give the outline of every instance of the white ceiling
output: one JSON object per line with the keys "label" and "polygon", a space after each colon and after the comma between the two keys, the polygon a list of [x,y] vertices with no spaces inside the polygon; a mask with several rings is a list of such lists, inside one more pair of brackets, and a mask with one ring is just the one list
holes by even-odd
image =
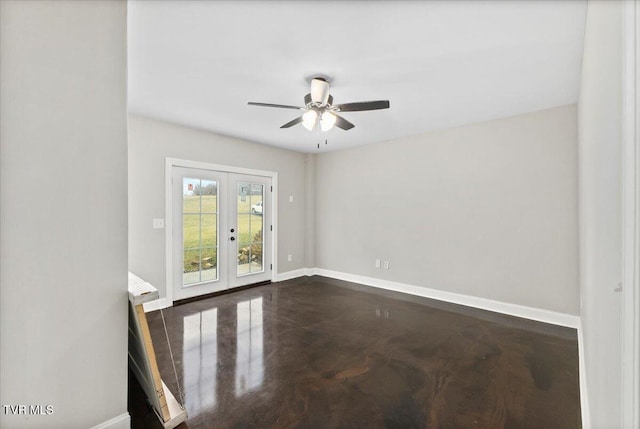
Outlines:
{"label": "white ceiling", "polygon": [[[316,144],[327,138],[320,151],[333,150],[508,116],[577,102],[586,12],[586,1],[513,1],[447,1],[375,2],[279,1],[250,2],[196,1],[129,1],[128,19],[129,111],[234,137],[305,152],[317,152]],[[252,101],[303,106],[303,96],[310,91],[308,79],[318,73],[330,77],[335,103],[388,99],[392,108],[385,110],[341,114],[357,126],[349,131],[335,129],[323,134],[307,131],[301,124],[287,130],[279,127],[300,114],[293,110],[247,106]]]}

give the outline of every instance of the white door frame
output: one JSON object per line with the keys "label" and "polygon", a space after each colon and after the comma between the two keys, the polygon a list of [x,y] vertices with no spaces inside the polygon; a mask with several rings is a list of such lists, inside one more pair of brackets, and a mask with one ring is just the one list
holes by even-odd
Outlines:
{"label": "white door frame", "polygon": [[622,416],[623,428],[640,428],[640,411],[638,405],[640,401],[640,139],[640,92],[638,86],[640,82],[640,5],[634,1],[626,1],[623,5],[623,65],[622,88],[623,99],[622,114],[622,232],[623,242],[622,257],[622,300],[623,305],[622,324]]}
{"label": "white door frame", "polygon": [[273,191],[266,194],[271,196],[272,218],[273,230],[270,250],[273,267],[271,271],[271,281],[275,282],[277,275],[277,236],[278,226],[277,208],[278,172],[259,170],[188,160],[167,157],[165,163],[165,245],[166,285],[166,301],[165,306],[169,307],[173,305],[173,231],[172,171],[173,167],[179,167],[199,169],[267,177],[271,178],[271,182],[273,187]]}

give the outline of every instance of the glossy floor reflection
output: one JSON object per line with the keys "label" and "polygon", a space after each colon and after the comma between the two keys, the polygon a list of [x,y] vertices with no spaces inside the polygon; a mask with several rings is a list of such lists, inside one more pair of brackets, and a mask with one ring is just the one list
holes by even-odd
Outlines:
{"label": "glossy floor reflection", "polygon": [[[548,325],[319,277],[311,276],[189,303],[163,311],[189,418],[180,428],[479,428],[580,428],[576,330]],[[162,377],[176,396],[178,391],[159,311],[148,315]],[[133,427],[161,427],[143,411],[133,382],[129,392]]]}

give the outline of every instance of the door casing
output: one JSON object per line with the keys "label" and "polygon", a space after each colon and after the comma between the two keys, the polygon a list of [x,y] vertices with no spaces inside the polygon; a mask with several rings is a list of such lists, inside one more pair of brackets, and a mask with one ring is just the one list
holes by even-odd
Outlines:
{"label": "door casing", "polygon": [[278,224],[277,207],[278,173],[276,172],[223,165],[204,162],[172,158],[167,157],[165,163],[165,263],[166,271],[165,282],[166,295],[165,302],[159,307],[167,307],[172,306],[174,301],[173,284],[174,271],[173,264],[174,251],[173,246],[173,212],[174,208],[172,182],[172,173],[173,167],[180,167],[256,176],[267,177],[271,179],[272,192],[266,192],[264,197],[269,199],[272,208],[271,217],[271,225],[273,225],[272,237],[269,249],[265,248],[263,252],[270,252],[271,268],[271,281],[275,281],[277,274],[277,238]]}

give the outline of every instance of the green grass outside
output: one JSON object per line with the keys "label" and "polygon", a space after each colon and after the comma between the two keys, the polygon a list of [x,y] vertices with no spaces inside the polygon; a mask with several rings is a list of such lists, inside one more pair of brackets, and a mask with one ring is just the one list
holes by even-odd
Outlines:
{"label": "green grass outside", "polygon": [[[184,272],[191,272],[200,270],[199,264],[193,262],[198,261],[200,256],[200,243],[202,238],[202,247],[203,269],[217,267],[217,259],[216,241],[217,235],[217,195],[205,195],[201,196],[183,196],[183,249],[197,248],[184,251]],[[251,195],[246,197],[244,202],[238,197],[238,218],[235,225],[237,231],[236,236],[239,248],[251,246],[253,237],[262,229],[262,215],[251,214],[251,206],[262,200],[262,196]],[[202,205],[202,213],[199,212]]]}

